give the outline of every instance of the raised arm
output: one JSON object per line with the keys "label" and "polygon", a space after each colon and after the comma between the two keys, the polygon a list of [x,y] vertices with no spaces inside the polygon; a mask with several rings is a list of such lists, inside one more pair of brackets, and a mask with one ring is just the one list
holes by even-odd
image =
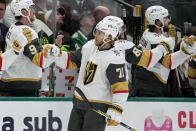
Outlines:
{"label": "raised arm", "polygon": [[164,66],[169,69],[171,69],[169,70],[173,69],[177,68],[180,65],[186,60],[192,56],[196,53],[196,37],[187,37],[185,36],[182,41],[180,46],[180,50],[176,52],[168,54],[163,58],[161,62],[162,62],[163,66]]}
{"label": "raised arm", "polygon": [[145,50],[141,49],[138,47],[134,46],[131,48],[126,50],[125,54],[125,58],[127,62],[141,66],[149,68],[154,66],[160,59],[168,53],[172,46],[173,48],[174,44],[174,40],[170,38],[171,39],[167,39],[164,41],[160,42],[158,46],[155,48],[151,50]]}

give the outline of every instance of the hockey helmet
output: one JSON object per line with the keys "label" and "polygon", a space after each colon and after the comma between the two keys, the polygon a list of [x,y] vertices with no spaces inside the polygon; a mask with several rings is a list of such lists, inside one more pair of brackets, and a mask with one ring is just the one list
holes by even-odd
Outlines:
{"label": "hockey helmet", "polygon": [[117,36],[119,32],[119,29],[117,24],[111,21],[103,20],[102,20],[97,24],[95,29],[98,30],[102,31],[103,33],[104,31],[105,37],[106,37],[110,35],[112,36],[112,40],[114,40]]}
{"label": "hockey helmet", "polygon": [[147,19],[149,25],[154,25],[156,26],[155,20],[160,20],[160,21],[163,25],[164,27],[164,19],[166,16],[167,18],[169,14],[167,9],[161,6],[152,6],[148,8],[147,9],[145,15]]}
{"label": "hockey helmet", "polygon": [[28,16],[30,15],[30,8],[33,4],[34,6],[34,4],[32,0],[16,0],[14,4],[13,10],[14,16],[21,16],[28,17],[26,16],[24,16],[21,11],[24,9],[27,11],[28,11]]}
{"label": "hockey helmet", "polygon": [[111,21],[117,24],[117,25],[119,29],[120,32],[122,27],[123,29],[124,24],[123,20],[120,18],[116,16],[106,16],[106,18],[105,16],[103,20],[106,20]]}

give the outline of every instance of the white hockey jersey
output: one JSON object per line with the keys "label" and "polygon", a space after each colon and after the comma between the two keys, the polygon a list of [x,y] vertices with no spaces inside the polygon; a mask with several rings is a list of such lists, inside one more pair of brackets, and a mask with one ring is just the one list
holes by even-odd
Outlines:
{"label": "white hockey jersey", "polygon": [[[94,41],[95,40],[91,40],[86,43],[82,48],[82,49],[70,54],[64,52],[61,58],[61,60],[57,60],[56,63],[60,67],[69,69],[77,66],[78,68],[80,65],[80,70],[76,86],[80,88],[84,93],[87,98],[88,98],[90,102],[102,103],[107,104],[115,104],[121,106],[126,102],[128,95],[129,91],[128,90],[128,83],[126,80],[125,66],[125,62],[124,55],[120,52],[114,48],[109,49],[107,50],[99,51],[97,46],[95,46]],[[76,92],[75,93],[75,97],[81,100],[81,99],[80,95]]]}
{"label": "white hockey jersey", "polygon": [[[153,73],[158,79],[160,81],[165,84],[167,83],[167,81],[169,74],[170,70],[175,68],[179,65],[183,63],[189,56],[184,54],[180,51],[176,51],[178,52],[167,54],[169,55],[164,56],[162,60],[159,61],[161,62],[156,63],[152,68],[152,66],[147,68],[148,71],[153,72]],[[150,50],[156,47],[161,41],[165,41],[168,42],[168,41],[172,42],[172,38],[168,37],[168,38],[161,34],[156,34],[158,33],[151,32],[147,29],[143,34],[142,38],[141,38],[139,46],[143,48],[144,49]],[[174,43],[174,40],[173,41]]]}
{"label": "white hockey jersey", "polygon": [[6,70],[8,69],[11,64],[12,66],[12,64],[15,60],[16,58],[17,60],[18,55],[14,52],[15,51],[11,49],[7,51],[6,52],[1,54],[0,57],[0,70],[3,70],[1,71]]}
{"label": "white hockey jersey", "polygon": [[[17,23],[12,25],[9,30],[6,37],[7,49],[6,53],[7,51],[14,47],[11,46],[13,41],[17,41],[22,43],[23,45],[24,43],[24,52],[19,54],[17,58],[13,63],[7,70],[3,71],[2,77],[0,82],[5,84],[6,85],[6,89],[13,89],[11,88],[18,89],[37,89],[41,88],[42,71],[42,67],[44,68],[49,66],[55,59],[56,58],[50,57],[47,54],[48,47],[42,50],[41,46],[39,45],[37,33],[31,28],[28,26],[20,24],[22,23],[17,22]],[[26,34],[27,35],[29,36],[27,38]]]}
{"label": "white hockey jersey", "polygon": [[162,45],[158,46],[155,48],[151,50],[152,49],[148,49],[144,50],[137,47],[133,42],[125,40],[119,40],[119,41],[114,44],[116,45],[114,45],[116,49],[122,52],[125,57],[125,58],[129,63],[136,64],[140,66],[147,67],[149,68],[154,66],[163,56],[165,51],[165,49]]}

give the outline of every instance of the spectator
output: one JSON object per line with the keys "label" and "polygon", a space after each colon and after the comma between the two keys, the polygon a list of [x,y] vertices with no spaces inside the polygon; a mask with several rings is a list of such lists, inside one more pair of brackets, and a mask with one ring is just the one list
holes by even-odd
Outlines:
{"label": "spectator", "polygon": [[3,18],[5,13],[6,7],[6,2],[7,1],[4,0],[0,1],[0,55],[3,51],[4,53],[5,45],[5,38],[8,31],[8,27],[3,24],[2,21]]}
{"label": "spectator", "polygon": [[36,18],[37,18],[42,21],[44,22],[44,15],[47,11],[46,5],[47,1],[48,0],[33,0],[33,1],[35,4],[35,14]]}
{"label": "spectator", "polygon": [[75,48],[78,49],[82,47],[87,41],[87,37],[88,35],[92,30],[94,22],[94,18],[93,15],[88,13],[89,12],[83,12],[85,13],[81,14],[80,23],[80,30],[79,30],[72,35],[72,38],[75,45]]}
{"label": "spectator", "polygon": [[53,44],[54,42],[53,37],[53,33],[51,29],[42,21],[39,19],[35,18],[35,19],[31,25],[31,26],[38,34],[39,40],[41,45],[49,44]]}
{"label": "spectator", "polygon": [[[61,44],[62,50],[68,51],[75,50],[75,49],[72,38],[71,39],[71,35],[75,29],[74,30],[72,29],[78,26],[76,25],[75,27],[74,22],[70,19],[71,15],[69,12],[69,10],[67,11],[66,12],[64,8],[63,7],[65,6],[61,7],[57,9],[56,22],[56,28],[57,42],[61,41],[62,42]],[[45,20],[47,24],[51,29],[52,27],[51,28],[52,24],[51,26],[52,19],[51,16],[52,12],[50,9],[45,15]],[[72,21],[73,23],[71,23]],[[61,39],[63,40],[60,40]]]}
{"label": "spectator", "polygon": [[95,5],[93,1],[94,0],[60,0],[60,5],[67,4],[70,6],[72,11],[71,12],[72,16],[77,17],[78,17],[84,12],[88,12],[88,11],[92,12],[95,7]]}
{"label": "spectator", "polygon": [[105,16],[109,16],[110,15],[110,11],[107,7],[103,6],[97,6],[93,11],[93,15],[95,19],[95,23],[93,27],[92,32],[89,34],[88,39],[89,40],[90,40],[94,38],[93,32],[95,27],[98,22],[102,20]]}
{"label": "spectator", "polygon": [[60,30],[61,30],[65,32],[69,33],[70,36],[72,36],[74,32],[75,33],[78,29],[79,31],[79,17],[75,18],[73,16],[71,12],[72,9],[71,8],[69,4],[63,4],[63,6],[62,4],[58,10],[57,10],[60,14],[64,16],[63,19],[63,24],[60,28]]}

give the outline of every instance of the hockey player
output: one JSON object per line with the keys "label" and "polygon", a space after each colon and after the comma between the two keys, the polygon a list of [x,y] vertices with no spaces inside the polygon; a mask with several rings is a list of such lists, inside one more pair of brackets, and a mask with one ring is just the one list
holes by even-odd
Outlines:
{"label": "hockey player", "polygon": [[17,19],[17,22],[11,26],[8,32],[6,37],[7,49],[8,51],[11,47],[16,52],[20,53],[16,60],[14,62],[7,70],[3,72],[0,87],[4,86],[4,91],[9,94],[7,95],[14,96],[39,96],[38,92],[41,87],[42,72],[42,68],[48,67],[55,59],[55,57],[61,52],[58,48],[53,45],[47,45],[42,49],[39,44],[38,41],[38,36],[36,32],[31,28],[29,26],[34,19],[34,9],[31,7],[35,4],[33,4],[32,0],[23,0],[15,4],[14,9],[15,18]]}
{"label": "hockey player", "polygon": [[[122,19],[118,17],[114,16],[107,16],[102,20],[105,20],[109,22],[115,22],[118,26],[118,31],[119,29],[118,35],[116,39],[116,41],[115,48],[121,51],[125,55],[126,49],[133,50],[132,55],[130,55],[130,57],[134,57],[132,58],[129,59],[135,60],[134,59],[135,56],[136,58],[140,53],[144,56],[143,57],[140,62],[136,63],[140,66],[147,67],[149,68],[152,67],[164,56],[168,53],[169,53],[168,51],[170,48],[173,49],[174,45],[175,44],[173,39],[171,38],[166,39],[164,40],[165,42],[158,43],[158,46],[155,48],[151,50],[144,50],[144,51],[139,48],[133,43],[132,42],[127,40],[123,40],[124,30],[124,23]],[[129,57],[128,55],[127,57]]]}
{"label": "hockey player", "polygon": [[[100,21],[96,26],[96,30],[95,39],[88,41],[81,49],[76,51],[75,53],[71,52],[71,53],[62,52],[62,57],[56,61],[56,64],[63,68],[67,68],[68,69],[76,67],[80,67],[80,70],[76,87],[77,85],[84,93],[94,107],[107,113],[111,116],[112,120],[108,122],[108,125],[118,125],[121,120],[121,114],[123,111],[123,106],[127,99],[128,95],[128,84],[126,80],[125,66],[125,62],[124,58],[121,53],[117,51],[114,47],[114,40],[118,33],[118,28],[116,24],[111,22]],[[73,104],[74,104],[70,118],[68,127],[68,131],[77,131],[81,130],[86,131],[104,131],[106,124],[105,118],[94,112],[89,110],[89,108],[79,95],[80,94],[74,93]]]}
{"label": "hockey player", "polygon": [[[96,108],[108,113],[111,117],[112,121],[108,121],[108,125],[117,125],[121,120],[122,106],[126,99],[128,95],[128,87],[126,79],[125,66],[124,68],[125,62],[124,53],[115,47],[116,44],[122,45],[129,41],[117,40],[120,29],[117,21],[109,20],[102,20],[96,27],[95,39],[87,42],[82,48],[81,50],[78,50],[74,53],[62,52],[62,57],[56,60],[56,64],[62,68],[71,69],[78,67],[80,67],[79,77],[76,86],[82,90],[89,100]],[[104,119],[92,111],[88,111],[88,107],[84,101],[82,101],[81,97],[75,92],[73,101],[74,105],[70,119],[68,131],[81,130],[86,130],[84,131],[93,130],[105,130],[105,125]],[[173,45],[165,43],[165,45],[161,45],[156,48],[156,52],[160,55],[166,54],[167,48]],[[131,42],[129,42],[130,46],[128,47],[137,51],[136,46]],[[143,51],[143,55],[147,57],[150,54],[149,51]],[[146,60],[142,59],[144,62],[140,62],[140,64],[146,66],[145,61]],[[154,58],[154,54],[152,57]]]}
{"label": "hockey player", "polygon": [[[168,96],[167,85],[167,81],[170,70],[175,68],[179,65],[183,63],[189,57],[194,54],[195,46],[196,45],[192,43],[190,47],[188,43],[182,43],[180,51],[173,53],[168,54],[161,59],[160,62],[158,62],[154,65],[150,67],[149,65],[150,65],[152,61],[151,57],[153,54],[151,51],[147,60],[140,52],[143,51],[139,49],[135,51],[131,49],[126,51],[126,60],[131,63],[133,63],[139,65],[139,64],[143,58],[143,63],[145,63],[146,64],[148,68],[139,67],[136,71],[135,78],[135,85],[136,91],[135,96],[152,97],[161,97]],[[152,6],[147,9],[146,13],[146,17],[149,25],[149,28],[144,32],[140,42],[140,46],[144,49],[148,49],[149,50],[154,49],[158,45],[167,43],[169,39],[173,39],[175,42],[175,31],[173,27],[169,29],[169,37],[167,37],[163,35],[163,28],[169,27],[168,26],[169,21],[170,23],[170,19],[168,16],[168,10],[161,6]],[[134,53],[138,54],[136,58],[134,54]]]}
{"label": "hockey player", "polygon": [[[134,93],[133,86],[134,78],[131,69],[132,67],[132,63],[135,63],[136,58],[141,59],[140,63],[138,60],[136,64],[140,66],[148,67],[148,68],[152,67],[164,56],[168,53],[168,48],[173,48],[175,43],[174,44],[174,40],[170,38],[166,39],[165,38],[165,42],[160,43],[159,42],[157,47],[151,50],[142,51],[133,43],[131,41],[123,40],[124,36],[124,24],[123,20],[118,17],[114,16],[107,16],[103,19],[106,20],[111,21],[115,21],[119,27],[119,34],[117,39],[120,41],[115,44],[115,46],[116,48],[121,51],[125,55],[125,50],[132,51],[127,54],[128,61],[126,64],[128,77],[127,77],[129,81],[130,96],[132,96]],[[140,52],[142,55],[142,57],[139,57]],[[130,59],[132,60],[129,60]]]}

